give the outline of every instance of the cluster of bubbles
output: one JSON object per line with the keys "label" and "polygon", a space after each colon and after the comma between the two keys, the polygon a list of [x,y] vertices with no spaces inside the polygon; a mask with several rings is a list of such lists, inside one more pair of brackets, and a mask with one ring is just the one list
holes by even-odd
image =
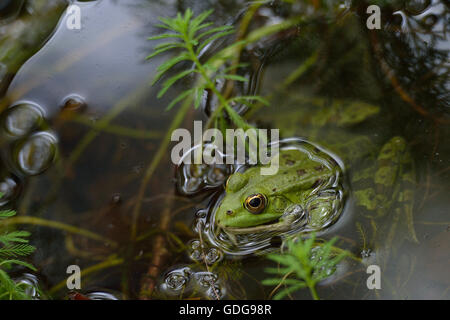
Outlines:
{"label": "cluster of bubbles", "polygon": [[232,166],[221,164],[208,165],[204,164],[187,164],[181,163],[177,169],[176,174],[178,192],[184,195],[193,195],[205,190],[216,188],[222,185],[230,174],[232,170]]}
{"label": "cluster of bubbles", "polygon": [[189,267],[180,267],[166,273],[163,281],[160,287],[161,291],[169,295],[187,295],[193,292],[197,292],[201,294],[206,298],[216,300],[223,299],[226,294],[226,289],[222,284],[217,274],[212,272],[204,271],[200,271],[196,272]]}
{"label": "cluster of bubbles", "polygon": [[189,250],[189,256],[191,260],[198,262],[203,262],[209,265],[213,265],[213,264],[222,260],[223,256],[223,252],[219,249],[215,247],[210,247],[203,243],[199,240],[195,239],[190,242],[188,246]]}
{"label": "cluster of bubbles", "polygon": [[0,117],[0,143],[2,147],[2,156],[3,164],[8,170],[3,169],[1,175],[0,186],[0,190],[3,194],[0,205],[4,205],[13,200],[20,194],[20,181],[27,177],[41,174],[49,168],[55,159],[57,154],[57,139],[53,132],[47,130],[47,124],[45,123],[44,112],[42,108],[36,104],[29,102],[22,102],[14,105],[8,108]]}
{"label": "cluster of bubbles", "polygon": [[431,31],[438,21],[439,19],[437,14],[440,14],[442,10],[445,10],[444,5],[437,0],[414,0],[412,1],[405,1],[402,7],[395,8],[399,10],[394,12],[390,23],[392,26],[396,26],[400,28],[404,31],[424,31]]}

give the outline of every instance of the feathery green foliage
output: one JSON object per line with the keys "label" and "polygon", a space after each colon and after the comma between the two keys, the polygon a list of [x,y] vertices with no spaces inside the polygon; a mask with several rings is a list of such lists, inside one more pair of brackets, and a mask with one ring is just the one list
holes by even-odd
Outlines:
{"label": "feathery green foliage", "polygon": [[194,17],[191,9],[187,9],[184,14],[178,13],[175,18],[159,18],[162,23],[157,26],[170,32],[151,37],[148,40],[157,40],[164,39],[168,41],[156,46],[153,53],[146,58],[150,59],[158,55],[175,49],[179,51],[177,55],[162,64],[158,68],[153,84],[162,78],[168,71],[181,62],[192,62],[192,67],[186,70],[181,71],[165,80],[158,94],[158,98],[162,97],[176,82],[189,76],[196,76],[197,80],[196,84],[191,88],[182,92],[167,106],[168,110],[191,95],[194,99],[194,107],[198,108],[205,90],[210,90],[217,97],[219,102],[218,111],[225,110],[234,124],[238,127],[246,128],[250,127],[247,123],[231,106],[235,103],[241,103],[251,107],[252,102],[258,101],[264,104],[269,104],[266,100],[259,96],[238,96],[227,98],[216,88],[216,81],[220,79],[242,82],[249,81],[245,77],[235,74],[236,69],[241,68],[243,64],[233,65],[225,68],[224,65],[233,58],[233,48],[243,44],[243,41],[236,42],[220,50],[205,61],[200,61],[199,57],[204,49],[214,41],[234,33],[234,28],[230,26],[213,27],[213,23],[204,21],[211,15],[212,9]]}
{"label": "feathery green foliage", "polygon": [[[30,264],[18,259],[32,253],[36,248],[28,244],[28,238],[31,234],[26,231],[11,231],[0,234],[0,300],[8,299],[9,300],[21,300],[32,299],[27,292],[29,285],[25,283],[17,283],[13,281],[5,270],[9,269],[14,265],[20,265],[35,271],[36,269]],[[2,220],[12,217],[17,213],[12,210],[0,210],[0,225]],[[0,192],[0,198],[3,196]]]}
{"label": "feathery green foliage", "polygon": [[265,268],[266,272],[280,277],[266,279],[261,282],[265,285],[273,285],[277,286],[286,285],[274,297],[275,300],[281,299],[287,295],[300,289],[308,287],[314,299],[319,299],[315,287],[318,282],[330,276],[335,270],[336,265],[348,254],[345,250],[336,255],[333,251],[333,246],[338,238],[334,238],[329,241],[319,244],[315,242],[316,238],[314,233],[310,238],[305,240],[299,239],[296,241],[291,239],[286,242],[287,252],[276,254],[268,254],[267,258],[280,264],[282,267],[274,268]]}

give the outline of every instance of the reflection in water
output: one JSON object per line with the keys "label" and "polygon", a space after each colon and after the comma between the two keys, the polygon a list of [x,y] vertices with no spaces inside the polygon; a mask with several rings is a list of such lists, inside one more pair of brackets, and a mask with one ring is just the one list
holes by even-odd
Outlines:
{"label": "reflection in water", "polygon": [[[143,202],[137,242],[131,248],[129,236],[131,212],[139,185],[145,174],[144,167],[155,155],[166,128],[174,113],[164,111],[167,101],[155,99],[159,88],[148,85],[156,69],[168,56],[146,62],[152,44],[145,38],[156,33],[157,16],[172,16],[178,10],[193,6],[196,12],[215,6],[214,20],[220,24],[239,24],[245,12],[243,2],[202,1],[77,1],[82,9],[82,31],[65,29],[65,18],[61,13],[67,1],[27,1],[20,15],[0,9],[0,34],[9,36],[0,39],[0,91],[14,78],[1,104],[1,158],[0,192],[5,193],[0,205],[20,206],[23,214],[64,222],[115,240],[119,248],[42,227],[32,227],[33,243],[42,254],[35,255],[33,261],[52,288],[66,278],[64,266],[77,259],[83,269],[95,265],[100,271],[87,276],[86,282],[124,292],[127,298],[133,297],[157,245],[155,234],[163,239],[164,262],[156,271],[161,277],[158,293],[169,296],[217,299],[231,296],[236,283],[243,286],[247,298],[267,298],[267,294],[258,286],[268,262],[252,253],[281,245],[284,234],[243,236],[238,247],[233,247],[228,239],[214,233],[214,205],[220,202],[225,178],[240,168],[228,166],[180,166],[176,172],[177,195],[173,181],[174,165],[163,155],[163,165],[155,169]],[[449,133],[445,123],[448,118],[448,7],[442,0],[406,1],[404,6],[383,9],[383,30],[375,33],[365,30],[366,10],[336,3],[299,1],[294,5],[272,2],[262,6],[249,28],[272,25],[296,14],[305,14],[310,20],[286,32],[268,37],[244,50],[241,59],[248,64],[241,73],[252,81],[233,88],[243,94],[260,94],[271,97],[271,107],[249,112],[249,121],[257,127],[279,127],[288,136],[300,136],[324,146],[343,159],[350,180],[359,175],[364,183],[371,178],[365,169],[376,163],[382,145],[396,135],[404,137],[411,150],[411,163],[418,174],[403,191],[414,189],[414,224],[419,244],[404,241],[391,256],[382,275],[388,289],[379,292],[380,298],[441,298],[448,291],[447,270],[438,266],[448,266],[448,236],[446,214],[450,148],[444,142]],[[378,263],[378,249],[388,242],[379,233],[375,244],[363,236],[385,230],[379,225],[395,222],[399,201],[389,210],[381,210],[375,224],[365,224],[356,203],[351,189],[345,208],[341,197],[336,205],[338,222],[321,234],[324,238],[335,235],[341,237],[344,248],[363,258],[363,264]],[[333,286],[322,285],[319,289],[320,298],[372,298],[365,285],[364,265],[348,261],[344,271],[333,278]],[[204,98],[204,112],[189,112],[186,117],[187,127],[196,118],[205,118],[215,106],[215,97],[207,92]],[[77,115],[81,113],[93,122],[80,124],[63,115],[66,111]],[[90,298],[113,299],[121,296],[100,290],[91,294]],[[108,256],[132,252],[120,263],[111,263]],[[168,218],[167,229],[160,230],[160,217]],[[218,43],[204,53],[206,57],[224,44]],[[304,230],[300,220],[291,233]],[[61,20],[52,36],[47,38],[60,16]],[[191,84],[181,82],[173,94]],[[246,107],[237,105],[235,109],[244,114]],[[3,5],[18,4],[23,1],[5,1]],[[392,239],[405,236],[398,229]],[[45,43],[42,49],[24,64],[26,60]],[[306,298],[300,290],[293,298]],[[60,291],[54,297],[65,297],[67,292]],[[23,55],[8,55],[11,51],[27,53]],[[55,170],[45,170],[55,164]]]}

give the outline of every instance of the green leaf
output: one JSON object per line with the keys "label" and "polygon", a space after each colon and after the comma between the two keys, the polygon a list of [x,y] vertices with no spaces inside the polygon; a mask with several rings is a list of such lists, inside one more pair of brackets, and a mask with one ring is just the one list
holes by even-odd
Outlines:
{"label": "green leaf", "polygon": [[183,61],[188,61],[190,56],[186,54],[182,54],[169,60],[164,63],[157,68],[158,73],[155,77],[152,82],[152,85],[156,83],[166,72],[177,64]]}
{"label": "green leaf", "polygon": [[198,26],[199,26],[213,13],[213,9],[212,9],[205,11],[197,16],[191,23],[191,28],[195,30],[196,28],[198,31]]}
{"label": "green leaf", "polygon": [[291,285],[296,285],[300,283],[303,283],[303,281],[295,279],[287,278],[286,279],[280,278],[274,278],[270,279],[265,279],[260,282],[264,285],[274,285],[276,286],[280,284]]}
{"label": "green leaf", "polygon": [[195,93],[194,108],[197,109],[200,105],[204,92],[204,88],[202,87],[200,87],[195,89]]}
{"label": "green leaf", "polygon": [[[217,52],[210,57],[206,62],[207,64],[214,65],[218,68],[221,66],[216,64],[218,60],[222,61],[223,63],[230,58],[233,58],[236,52],[235,51],[235,47],[243,46],[247,43],[245,40],[241,40],[233,43]],[[201,50],[197,50],[197,54],[199,54]]]}
{"label": "green leaf", "polygon": [[2,210],[4,211],[0,211],[0,220],[15,216],[16,215],[16,211],[12,210]]}
{"label": "green leaf", "polygon": [[236,126],[242,128],[246,130],[247,129],[252,127],[235,111],[232,107],[227,104],[226,103],[225,108],[226,110],[231,119]]}
{"label": "green leaf", "polygon": [[8,259],[10,260],[5,260],[0,263],[0,267],[1,265],[10,264],[14,264],[18,265],[23,266],[32,270],[33,271],[37,271],[37,269],[32,265],[26,262],[20,260],[14,259]]}
{"label": "green leaf", "polygon": [[294,285],[287,288],[285,288],[279,291],[273,298],[275,300],[279,300],[288,295],[303,288],[307,287],[306,283],[299,283],[296,285]]}
{"label": "green leaf", "polygon": [[223,70],[223,73],[226,74],[233,70],[240,68],[242,68],[248,66],[248,64],[246,63],[238,63],[240,64],[233,65],[228,67]]}
{"label": "green leaf", "polygon": [[270,105],[270,102],[262,97],[260,96],[240,96],[230,99],[233,101],[239,102],[243,102],[248,101],[246,102],[251,102],[254,100],[255,100],[263,104],[264,105]]}
{"label": "green leaf", "polygon": [[8,245],[13,242],[22,243],[28,243],[28,240],[23,238],[30,236],[30,233],[26,231],[13,231],[15,232],[10,232],[3,235],[0,235],[0,242],[7,246]]}
{"label": "green leaf", "polygon": [[222,26],[220,27],[212,28],[202,33],[195,38],[198,41],[200,41],[203,37],[219,32],[231,31],[235,29],[234,28],[233,26]]}
{"label": "green leaf", "polygon": [[157,45],[154,49],[154,51],[166,50],[164,51],[166,51],[179,48],[185,48],[185,44],[181,42],[168,42]]}
{"label": "green leaf", "polygon": [[169,110],[179,102],[186,98],[187,97],[194,92],[195,89],[191,89],[183,92],[173,100],[172,101],[168,106],[166,109],[167,110]]}
{"label": "green leaf", "polygon": [[224,79],[238,81],[244,82],[248,82],[248,79],[242,76],[230,74],[219,74],[214,78],[217,79]]}
{"label": "green leaf", "polygon": [[25,256],[30,254],[34,252],[36,248],[32,246],[27,244],[18,244],[16,245],[9,245],[2,248],[0,248],[0,256],[12,257]]}
{"label": "green leaf", "polygon": [[169,47],[165,47],[162,49],[156,50],[151,54],[146,57],[146,60],[152,59],[154,57],[169,50],[173,48],[175,48],[175,46],[167,46]]}
{"label": "green leaf", "polygon": [[175,33],[167,33],[163,34],[149,37],[148,36],[147,40],[157,40],[169,38],[181,38],[183,37],[179,34]]}
{"label": "green leaf", "polygon": [[198,37],[195,37],[196,33],[202,29],[204,29],[209,27],[214,24],[211,21],[210,23],[206,23],[193,27],[191,24],[191,26],[188,33],[188,38],[192,41],[197,44],[198,42]]}
{"label": "green leaf", "polygon": [[157,96],[159,98],[163,96],[167,91],[174,83],[192,73],[194,73],[197,71],[194,69],[190,69],[181,72],[165,81],[163,85],[163,89],[160,90]]}
{"label": "green leaf", "polygon": [[229,30],[231,31],[226,31],[217,33],[203,41],[201,45],[197,48],[197,52],[201,52],[207,45],[213,41],[234,33],[234,30]]}
{"label": "green leaf", "polygon": [[291,267],[283,267],[273,268],[269,267],[264,269],[265,272],[273,274],[279,274],[284,275],[289,273],[293,271],[293,268]]}

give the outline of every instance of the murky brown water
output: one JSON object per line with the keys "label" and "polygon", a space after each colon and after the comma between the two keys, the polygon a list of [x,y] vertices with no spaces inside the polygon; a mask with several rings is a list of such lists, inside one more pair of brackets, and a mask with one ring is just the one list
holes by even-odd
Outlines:
{"label": "murky brown water", "polygon": [[[207,174],[210,187],[194,195],[184,195],[180,192],[180,180],[170,159],[170,149],[165,150],[157,167],[150,167],[177,110],[165,111],[170,98],[191,84],[183,81],[163,99],[155,98],[159,87],[149,85],[157,67],[170,56],[165,54],[149,61],[144,59],[156,44],[145,39],[159,32],[155,25],[159,16],[170,16],[189,7],[197,12],[214,7],[213,21],[217,24],[237,24],[246,7],[245,3],[218,1],[204,2],[192,1],[99,0],[75,3],[82,8],[82,30],[67,30],[62,1],[48,1],[58,13],[53,20],[54,31],[47,41],[31,41],[29,57],[24,56],[16,73],[11,62],[8,76],[0,77],[6,92],[1,101],[1,174],[0,191],[5,194],[1,206],[17,208],[19,215],[42,219],[21,226],[32,232],[32,244],[38,248],[32,259],[40,286],[55,298],[67,297],[66,267],[76,263],[84,272],[81,292],[108,298],[110,292],[118,298],[137,298],[146,274],[155,277],[155,296],[159,298],[268,298],[272,288],[259,284],[266,276],[263,268],[272,264],[254,250],[237,256],[216,243],[200,245],[208,234],[199,235],[199,221],[204,223],[214,202],[222,193],[222,185],[230,171],[227,167]],[[282,138],[303,137],[332,150],[341,159],[349,181],[371,163],[385,143],[395,136],[406,138],[415,165],[414,202],[414,227],[418,242],[404,240],[408,231],[398,227],[395,232],[395,244],[387,254],[382,240],[363,240],[356,226],[360,225],[370,233],[372,220],[381,226],[393,224],[394,208],[375,220],[362,214],[353,193],[359,187],[352,184],[340,219],[320,235],[325,238],[340,237],[339,245],[363,259],[363,263],[345,259],[334,275],[318,286],[319,297],[326,299],[449,299],[450,231],[448,191],[450,174],[448,74],[448,7],[441,1],[413,1],[405,7],[386,9],[385,31],[372,35],[365,27],[365,12],[355,9],[346,16],[331,14],[330,20],[318,19],[291,32],[265,39],[243,53],[243,59],[251,63],[245,74],[251,78],[250,86],[239,90],[272,97],[271,106],[254,110],[249,120],[261,128],[281,128]],[[379,106],[379,111],[360,123],[353,119],[341,126],[333,122],[322,124],[314,103],[304,102],[309,97],[319,98],[322,106],[343,99]],[[293,13],[276,2],[260,10],[255,18],[254,27],[279,21]],[[389,256],[382,266],[382,290],[371,291],[366,288],[366,265],[377,262],[380,254]],[[291,72],[317,51],[319,55],[315,64],[290,86],[279,90]],[[194,119],[206,120],[212,103],[209,99],[203,110],[189,110],[181,125],[191,130]],[[65,228],[44,226],[42,221],[56,221],[95,233],[88,235]],[[0,33],[13,32],[7,28],[25,16],[8,13],[8,21],[0,27]],[[333,148],[339,143],[368,139],[355,149]],[[292,295],[293,299],[310,299],[309,291],[302,290]],[[314,12],[313,8],[300,1],[296,11]],[[267,241],[273,249],[280,245],[276,239]],[[152,268],[158,254],[162,263]]]}

